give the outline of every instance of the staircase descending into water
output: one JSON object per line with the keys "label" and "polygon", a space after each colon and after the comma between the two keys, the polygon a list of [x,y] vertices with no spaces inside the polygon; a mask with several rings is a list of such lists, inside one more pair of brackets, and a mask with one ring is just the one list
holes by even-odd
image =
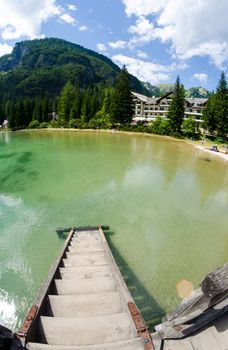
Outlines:
{"label": "staircase descending into water", "polygon": [[96,350],[131,350],[154,349],[148,329],[145,325],[139,312],[128,290],[116,264],[108,245],[101,227],[93,228],[73,229],[69,235],[59,260],[53,268],[41,292],[36,304],[32,308],[18,334],[27,349],[34,350],[48,349],[53,350]]}

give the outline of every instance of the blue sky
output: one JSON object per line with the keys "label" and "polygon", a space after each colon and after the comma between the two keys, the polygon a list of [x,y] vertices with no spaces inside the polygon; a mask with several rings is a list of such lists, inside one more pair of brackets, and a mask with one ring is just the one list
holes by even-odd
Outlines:
{"label": "blue sky", "polygon": [[47,37],[57,37],[65,39],[101,53],[107,56],[120,66],[125,64],[129,71],[143,81],[147,81],[154,85],[161,83],[170,83],[174,82],[178,73],[186,88],[193,86],[202,86],[211,90],[215,89],[222,69],[227,73],[228,47],[228,27],[227,22],[228,0],[220,0],[216,2],[212,0],[74,0],[0,0],[0,55],[10,52],[16,42],[27,39]]}

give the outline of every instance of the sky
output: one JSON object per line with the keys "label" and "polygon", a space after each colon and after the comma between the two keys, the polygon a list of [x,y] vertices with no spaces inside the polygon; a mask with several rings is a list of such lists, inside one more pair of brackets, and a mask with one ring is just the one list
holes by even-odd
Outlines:
{"label": "sky", "polygon": [[228,0],[90,0],[0,0],[0,56],[11,52],[16,42],[28,39],[51,37],[58,37],[78,44],[107,56],[120,66],[126,65],[129,72],[141,80],[155,85],[165,83],[174,83],[178,74],[186,89],[195,86],[201,86],[211,90],[216,88],[222,69],[228,75],[228,27],[227,23],[228,7]]}

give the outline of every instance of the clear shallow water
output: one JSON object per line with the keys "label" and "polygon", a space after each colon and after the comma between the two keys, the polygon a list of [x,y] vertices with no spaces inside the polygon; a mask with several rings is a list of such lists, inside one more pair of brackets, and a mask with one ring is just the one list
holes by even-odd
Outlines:
{"label": "clear shallow water", "polygon": [[59,226],[98,224],[109,224],[111,228],[109,239],[114,254],[131,291],[148,324],[158,323],[162,315],[172,309],[180,300],[176,286],[181,280],[188,280],[195,289],[205,273],[228,261],[228,222],[227,218],[228,200],[228,164],[223,161],[183,143],[150,136],[91,133],[87,132],[59,132],[36,132],[0,133],[0,323],[13,329],[17,328],[35,297],[41,284],[63,243],[53,231]]}

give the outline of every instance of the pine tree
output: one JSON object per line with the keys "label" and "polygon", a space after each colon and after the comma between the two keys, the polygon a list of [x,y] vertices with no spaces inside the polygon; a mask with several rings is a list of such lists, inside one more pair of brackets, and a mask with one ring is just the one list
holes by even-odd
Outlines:
{"label": "pine tree", "polygon": [[69,119],[71,120],[74,119],[78,119],[80,118],[81,110],[81,94],[79,86],[76,87],[75,96],[70,113]]}
{"label": "pine tree", "polygon": [[228,94],[226,77],[224,72],[222,72],[221,75],[216,91],[214,98],[215,113],[216,119],[216,127],[217,135],[221,137],[226,137],[226,136],[228,132]]}
{"label": "pine tree", "polygon": [[34,106],[32,118],[33,120],[37,120],[38,122],[42,122],[42,103],[41,98],[40,96],[36,96],[34,104]]}
{"label": "pine tree", "polygon": [[68,124],[70,116],[70,114],[73,104],[74,100],[76,97],[76,91],[74,87],[70,81],[68,81],[63,88],[60,94],[58,105],[58,111],[59,119],[61,124]]}
{"label": "pine tree", "polygon": [[16,127],[16,124],[14,116],[14,106],[12,100],[8,100],[6,103],[5,110],[5,114],[7,119],[9,123],[9,127],[13,129]]}
{"label": "pine tree", "polygon": [[90,94],[89,89],[85,89],[83,93],[82,103],[81,112],[81,118],[83,122],[83,123],[87,123],[89,121],[90,117]]}
{"label": "pine tree", "polygon": [[227,83],[226,78],[224,72],[222,72],[215,94],[210,97],[205,108],[203,112],[203,117],[204,121],[203,124],[204,128],[208,130],[210,134],[214,135],[216,133],[220,137],[226,138],[228,133],[228,94]]}
{"label": "pine tree", "polygon": [[124,66],[118,76],[115,85],[112,102],[111,115],[113,122],[119,123],[122,124],[130,124],[132,120],[133,114],[133,100],[130,88],[130,85],[129,74],[125,66]]}
{"label": "pine tree", "polygon": [[30,98],[28,97],[27,97],[23,100],[24,114],[24,123],[26,127],[27,127],[32,119],[32,102]]}
{"label": "pine tree", "polygon": [[46,93],[42,98],[41,108],[42,112],[42,120],[43,122],[47,122],[48,120],[49,106],[48,101],[48,97]]}
{"label": "pine tree", "polygon": [[184,119],[185,103],[185,93],[184,86],[180,83],[180,79],[178,75],[174,86],[173,97],[169,107],[168,116],[170,120],[171,132],[175,134],[181,134],[182,132],[181,128]]}
{"label": "pine tree", "polygon": [[215,133],[216,129],[216,123],[215,106],[216,104],[215,99],[215,95],[213,95],[209,97],[209,98],[205,108],[203,111],[203,123],[202,125],[204,129],[208,130],[211,135],[212,135]]}
{"label": "pine tree", "polygon": [[111,110],[112,102],[112,90],[110,89],[106,89],[104,98],[102,106],[102,110],[104,114],[105,115],[109,115]]}

